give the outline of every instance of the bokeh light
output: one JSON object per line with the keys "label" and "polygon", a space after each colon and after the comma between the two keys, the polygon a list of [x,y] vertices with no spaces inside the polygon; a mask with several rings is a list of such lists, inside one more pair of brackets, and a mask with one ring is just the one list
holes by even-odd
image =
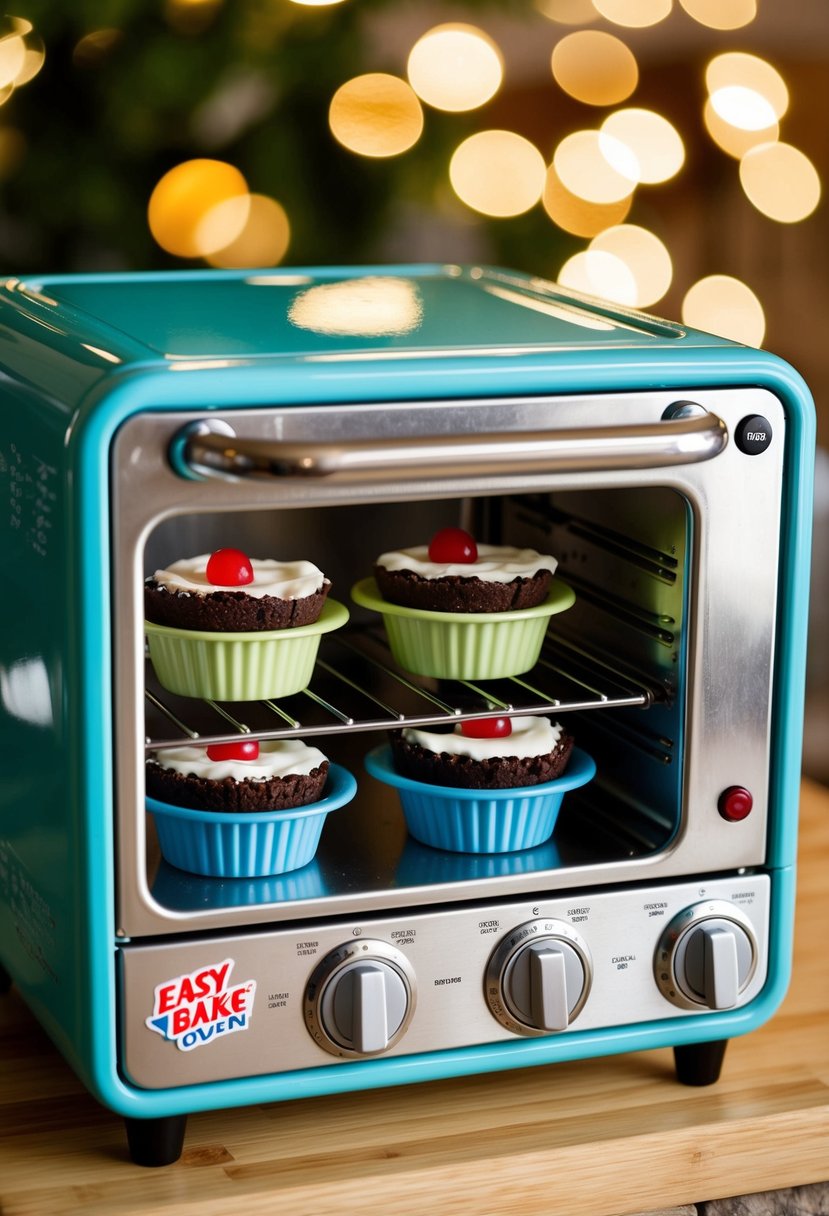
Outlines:
{"label": "bokeh light", "polygon": [[329,107],[329,124],[334,137],[349,150],[367,157],[381,158],[398,155],[410,149],[420,137],[423,127],[423,113],[416,94],[409,84],[398,77],[383,73],[369,73],[349,80],[336,91]]}
{"label": "bokeh light", "polygon": [[535,7],[544,16],[550,20],[567,26],[585,25],[597,20],[599,16],[592,0],[535,0]]}
{"label": "bokeh light", "polygon": [[437,109],[454,112],[467,111],[483,105],[498,91],[503,77],[503,60],[497,45],[481,30],[471,25],[448,24],[432,28],[416,42],[409,56],[407,67],[408,79],[416,94],[426,103]]}
{"label": "bokeh light", "polygon": [[577,253],[567,260],[559,272],[558,281],[562,286],[610,301],[632,307],[636,299],[637,289],[635,277],[625,262],[613,254],[592,249]]}
{"label": "bokeh light", "polygon": [[251,208],[251,195],[245,193],[226,198],[212,206],[201,215],[193,229],[192,242],[200,257],[207,257],[230,245],[240,238],[249,220]]}
{"label": "bokeh light", "polygon": [[26,48],[23,37],[19,34],[13,33],[2,33],[0,37],[0,89],[10,85],[14,85],[24,68],[26,57]]}
{"label": "bokeh light", "polygon": [[[237,168],[225,162],[208,159],[194,159],[177,165],[161,178],[152,193],[148,209],[148,219],[151,232],[158,244],[168,252],[181,257],[199,257],[231,243],[242,231],[247,218],[245,200],[249,200],[247,182]],[[207,218],[220,204],[228,204],[224,227]]]}
{"label": "bokeh light", "polygon": [[631,28],[642,28],[654,25],[665,19],[670,14],[672,7],[672,0],[593,0],[593,4],[599,14],[615,24]]}
{"label": "bokeh light", "polygon": [[[638,165],[638,181],[647,184],[661,183],[676,175],[684,163],[685,154],[683,142],[678,132],[666,118],[652,111],[639,108],[629,108],[612,113],[602,124],[600,142],[605,156],[622,174],[629,174],[628,161],[617,162],[617,143],[624,145],[634,156]],[[614,142],[608,144],[607,136]]]}
{"label": "bokeh light", "polygon": [[720,117],[714,109],[709,98],[705,104],[703,115],[705,127],[713,140],[727,154],[737,159],[741,158],[752,148],[760,144],[776,141],[779,137],[779,125],[776,121],[768,128],[752,131],[733,126]]}
{"label": "bokeh light", "polygon": [[503,130],[486,130],[470,136],[459,145],[451,159],[449,171],[450,181],[458,197],[470,207],[488,216],[507,217],[524,213],[539,201],[544,187],[546,168],[543,157],[535,145],[515,132]]}
{"label": "bokeh light", "polygon": [[682,7],[694,20],[710,28],[720,30],[730,30],[744,27],[756,17],[757,9],[756,0],[678,0]]}
{"label": "bokeh light", "polygon": [[670,287],[673,271],[671,257],[664,243],[653,233],[646,229],[636,225],[621,224],[607,229],[595,237],[591,242],[589,250],[611,254],[626,264],[635,279],[635,297],[631,302],[638,307],[650,307],[664,296]]}
{"label": "bokeh light", "polygon": [[36,32],[31,31],[23,36],[25,52],[23,65],[13,84],[18,88],[28,83],[36,77],[44,65],[46,52],[43,40]]}
{"label": "bokeh light", "polygon": [[749,200],[761,213],[780,223],[795,223],[804,219],[814,211],[820,199],[821,187],[819,175],[809,158],[803,152],[787,143],[777,142],[761,145],[748,151],[740,162],[739,173],[742,186]]}
{"label": "bokeh light", "polygon": [[397,336],[409,333],[418,327],[422,319],[422,303],[417,284],[412,280],[395,277],[366,276],[366,277],[318,285],[298,293],[289,306],[288,317],[291,323],[300,328],[331,336]]}
{"label": "bokeh light", "polygon": [[632,52],[621,39],[603,31],[581,30],[561,38],[553,50],[551,64],[554,78],[564,91],[578,100],[590,105],[605,106],[616,104],[628,98],[636,88],[639,77],[637,62]]}
{"label": "bokeh light", "polygon": [[754,131],[768,129],[774,125],[777,117],[770,101],[760,93],[740,85],[733,85],[715,90],[709,99],[712,108],[717,115],[730,125],[743,130]]}
{"label": "bokeh light", "polygon": [[570,134],[561,141],[555,151],[553,161],[557,175],[566,188],[574,194],[590,202],[602,204],[616,203],[630,196],[639,178],[639,163],[629,147],[610,135],[593,130],[582,130]]}
{"label": "bokeh light", "polygon": [[306,7],[327,7],[342,3],[345,1],[343,0],[292,0],[292,2],[298,5]]}
{"label": "bokeh light", "polygon": [[683,301],[681,314],[684,324],[748,345],[759,346],[762,342],[765,331],[765,317],[761,303],[752,290],[740,280],[726,275],[711,275],[696,282],[687,293]]}
{"label": "bokeh light", "polygon": [[[261,194],[251,194],[248,199],[247,215],[241,230],[234,240],[215,251],[206,255],[206,260],[215,267],[228,268],[249,268],[275,266],[281,261],[287,251],[290,240],[290,224],[285,210],[277,200]],[[229,204],[219,204],[220,208]]]}
{"label": "bokeh light", "polygon": [[758,56],[742,52],[726,52],[713,58],[706,67],[706,85],[711,98],[721,90],[738,87],[758,94],[768,102],[775,118],[779,120],[786,112],[789,102],[788,89],[780,73],[770,64]]}
{"label": "bokeh light", "polygon": [[621,224],[629,213],[633,197],[632,193],[616,202],[606,204],[592,203],[568,190],[559,177],[554,164],[548,167],[542,199],[543,207],[555,224],[565,231],[577,236],[592,237],[613,225]]}

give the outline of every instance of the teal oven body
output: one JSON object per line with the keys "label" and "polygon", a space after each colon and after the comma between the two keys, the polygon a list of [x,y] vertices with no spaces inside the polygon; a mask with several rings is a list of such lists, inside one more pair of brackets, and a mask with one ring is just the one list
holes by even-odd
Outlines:
{"label": "teal oven body", "polygon": [[[61,277],[6,281],[0,292],[0,479],[6,576],[0,655],[0,960],[28,1005],[93,1094],[126,1119],[135,1160],[161,1164],[179,1154],[186,1113],[672,1045],[682,1080],[713,1081],[725,1042],[769,1018],[786,991],[791,959],[814,435],[810,395],[796,372],[776,357],[500,270],[419,266]],[[314,560],[351,618],[323,637],[308,689],[245,703],[165,692],[145,659],[142,582],[160,566],[228,545],[265,557]],[[412,674],[396,662],[378,616],[349,594],[384,551],[422,543],[443,526],[460,526],[484,541],[552,552],[574,605],[550,620],[539,665],[529,673],[483,680]],[[300,737],[329,755],[348,786],[310,861],[265,877],[189,873],[162,857],[144,786],[145,753],[239,740]],[[369,758],[394,730],[498,714],[514,720],[537,710],[565,722],[596,775],[566,794],[553,836],[527,848],[436,848],[408,833],[397,789]]]}

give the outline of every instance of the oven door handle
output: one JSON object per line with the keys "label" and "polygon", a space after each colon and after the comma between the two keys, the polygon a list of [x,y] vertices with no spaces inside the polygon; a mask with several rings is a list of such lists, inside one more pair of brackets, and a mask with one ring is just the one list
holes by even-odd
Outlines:
{"label": "oven door handle", "polygon": [[728,443],[728,432],[722,419],[689,402],[673,406],[655,423],[584,429],[425,436],[331,442],[282,442],[237,438],[228,423],[207,421],[189,425],[175,436],[170,451],[172,465],[181,476],[199,479],[325,478],[337,481],[382,482],[409,474],[420,477],[457,477],[465,473],[487,475],[653,468],[695,463],[714,458]]}

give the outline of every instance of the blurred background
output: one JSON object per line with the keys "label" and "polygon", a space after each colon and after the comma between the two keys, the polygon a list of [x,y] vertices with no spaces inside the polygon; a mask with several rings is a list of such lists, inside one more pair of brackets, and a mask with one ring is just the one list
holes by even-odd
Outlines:
{"label": "blurred background", "polygon": [[[799,367],[817,399],[819,444],[829,446],[829,358],[825,333],[829,304],[829,245],[822,191],[829,176],[829,4],[824,0],[475,0],[445,4],[428,0],[73,0],[18,0],[0,25],[0,261],[6,274],[193,266],[239,267],[427,261],[499,263],[777,352]],[[819,450],[806,764],[813,776],[829,778],[829,457]]]}

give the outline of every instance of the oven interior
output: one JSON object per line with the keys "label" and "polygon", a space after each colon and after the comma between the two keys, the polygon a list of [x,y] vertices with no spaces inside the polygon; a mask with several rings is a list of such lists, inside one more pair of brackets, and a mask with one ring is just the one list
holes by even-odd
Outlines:
{"label": "oven interior", "polygon": [[[216,879],[187,874],[162,861],[148,815],[145,879],[156,903],[180,914],[257,904],[288,905],[331,897],[352,900],[367,892],[395,892],[441,884],[445,893],[476,880],[645,859],[664,850],[681,830],[683,732],[692,516],[688,501],[671,487],[648,487],[322,507],[173,515],[151,531],[144,550],[145,576],[180,558],[232,545],[258,557],[308,558],[332,580],[331,596],[350,607],[349,626],[323,638],[313,680],[306,691],[280,701],[220,705],[178,697],[160,688],[147,662],[145,696],[147,750],[189,741],[231,737],[244,730],[305,737],[357,776],[359,793],[351,804],[328,817],[315,861],[293,873],[258,879]],[[551,842],[512,854],[454,854],[430,848],[408,837],[395,793],[366,775],[362,758],[391,731],[412,722],[449,723],[460,713],[491,709],[498,712],[533,709],[560,718],[597,764],[597,777],[588,785],[567,795]],[[532,547],[559,559],[558,575],[576,590],[575,606],[553,618],[538,666],[520,677],[481,684],[414,677],[394,666],[379,618],[350,602],[349,587],[369,573],[379,553],[426,542],[436,530],[453,524],[467,528],[480,541]]]}

